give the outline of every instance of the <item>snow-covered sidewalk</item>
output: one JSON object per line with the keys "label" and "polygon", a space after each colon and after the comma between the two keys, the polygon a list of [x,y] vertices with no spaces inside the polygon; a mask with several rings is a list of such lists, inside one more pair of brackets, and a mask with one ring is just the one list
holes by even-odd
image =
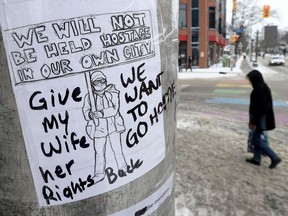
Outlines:
{"label": "snow-covered sidewalk", "polygon": [[200,69],[202,68],[192,68],[192,72],[190,69],[178,72],[178,79],[190,79],[209,78],[225,77],[230,76],[237,76],[243,73],[244,72],[240,69],[242,60],[243,60],[243,57],[239,57],[235,65],[232,69],[229,67],[224,67],[223,68],[222,63],[215,64],[208,68]]}
{"label": "snow-covered sidewalk", "polygon": [[[238,76],[243,75],[243,71],[241,69],[241,65],[243,60],[244,60],[243,56],[239,57],[235,65],[232,69],[232,71],[230,67],[223,67],[221,63],[210,66],[212,67],[202,69],[200,68],[192,68],[192,72],[191,69],[178,71],[178,79],[203,79],[216,78],[227,77]],[[250,65],[251,69],[256,69],[260,71],[263,75],[263,77],[277,74],[277,72],[267,65],[262,65],[258,60],[258,65],[257,67],[253,67],[252,63],[247,56],[246,60]]]}

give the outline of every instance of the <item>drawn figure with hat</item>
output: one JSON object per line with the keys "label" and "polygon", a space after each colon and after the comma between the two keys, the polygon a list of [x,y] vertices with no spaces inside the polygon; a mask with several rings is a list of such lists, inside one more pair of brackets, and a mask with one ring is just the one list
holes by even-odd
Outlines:
{"label": "drawn figure with hat", "polygon": [[101,181],[105,178],[106,156],[106,150],[107,144],[110,144],[112,150],[119,170],[127,171],[127,165],[122,148],[121,135],[125,130],[124,121],[119,111],[120,106],[119,93],[114,84],[107,84],[106,76],[100,71],[92,71],[92,74],[86,73],[85,75],[88,91],[84,100],[84,104],[82,109],[84,117],[87,122],[86,130],[89,137],[93,140],[95,155],[94,175],[93,177],[95,184]]}

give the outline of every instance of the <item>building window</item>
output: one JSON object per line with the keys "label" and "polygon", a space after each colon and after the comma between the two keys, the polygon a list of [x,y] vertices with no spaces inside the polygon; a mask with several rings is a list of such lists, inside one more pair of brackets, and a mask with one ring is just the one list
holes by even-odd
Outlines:
{"label": "building window", "polygon": [[199,8],[199,0],[191,0],[191,4],[192,8]]}
{"label": "building window", "polygon": [[219,12],[222,12],[222,1],[220,1],[219,4]]}
{"label": "building window", "polygon": [[192,27],[199,27],[199,9],[192,9],[191,13],[193,14],[191,14],[192,20]]}
{"label": "building window", "polygon": [[191,32],[191,42],[194,43],[200,42],[199,41],[199,29],[193,29]]}
{"label": "building window", "polygon": [[219,18],[219,22],[218,29],[219,34],[223,34],[222,29],[222,20],[223,19]]}
{"label": "building window", "polygon": [[199,64],[199,0],[191,0],[191,19],[192,25],[191,23],[192,28],[191,35],[191,40],[192,58],[192,65],[194,66],[198,66]]}
{"label": "building window", "polygon": [[187,5],[185,4],[180,4],[179,7],[180,11],[179,12],[179,28],[187,28]]}
{"label": "building window", "polygon": [[209,28],[211,29],[215,29],[216,27],[216,14],[215,7],[209,7]]}

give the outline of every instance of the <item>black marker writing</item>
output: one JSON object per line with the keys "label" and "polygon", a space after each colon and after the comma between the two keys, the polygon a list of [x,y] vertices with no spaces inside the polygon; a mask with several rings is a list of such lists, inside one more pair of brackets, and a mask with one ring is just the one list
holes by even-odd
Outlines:
{"label": "black marker writing", "polygon": [[71,53],[75,53],[87,50],[91,48],[92,44],[92,43],[89,39],[83,38],[82,38],[79,40],[81,41],[74,39],[74,41],[63,42],[55,43],[51,43],[47,45],[44,46],[44,48],[47,58],[56,57],[60,56],[61,55],[67,55]]}
{"label": "black marker writing", "polygon": [[[127,91],[125,94],[125,100],[127,104],[132,103],[136,101],[141,101],[133,107],[127,110],[127,114],[131,115],[134,122],[138,122],[137,126],[129,129],[126,135],[126,143],[127,147],[131,148],[135,145],[139,143],[141,138],[143,138],[148,132],[150,127],[159,121],[159,117],[163,112],[166,108],[167,103],[172,102],[176,93],[175,90],[175,85],[174,81],[168,88],[168,91],[162,96],[162,100],[153,108],[151,109],[147,101],[143,100],[144,96],[149,97],[155,92],[162,86],[161,78],[164,72],[164,70],[156,75],[155,80],[147,80],[147,76],[145,74],[145,68],[144,70],[145,62],[137,67],[132,67],[130,76],[124,77],[124,73],[120,75],[120,79],[123,87],[126,88],[131,85],[134,86],[132,91]],[[147,115],[149,115],[149,121],[143,121],[143,118]],[[152,110],[152,112],[148,114],[148,110]]]}
{"label": "black marker writing", "polygon": [[[176,93],[175,84],[175,80],[168,88],[167,92],[162,96],[162,100],[152,109],[154,113],[150,113],[149,116],[150,124],[144,121],[140,121],[137,126],[136,130],[133,128],[129,129],[126,138],[126,145],[130,148],[139,143],[141,138],[143,138],[147,133],[149,129],[149,126],[152,126],[159,121],[159,117],[167,107],[167,104],[172,102],[175,97]],[[148,106],[147,102],[143,101],[141,101],[141,103],[136,106],[132,109],[127,112],[128,114],[132,114],[134,122],[137,118],[136,112],[137,114],[138,112],[138,116],[142,117],[146,114],[148,110]],[[142,108],[140,107],[145,107],[144,112]]]}
{"label": "black marker writing", "polygon": [[84,181],[82,178],[78,178],[77,182],[75,182],[71,181],[69,185],[61,189],[60,189],[58,185],[55,185],[55,188],[52,188],[45,185],[42,188],[42,193],[43,197],[48,205],[53,201],[57,202],[58,201],[62,201],[62,200],[64,197],[72,200],[74,199],[74,195],[80,194],[82,193],[88,188],[94,185],[95,182],[91,176],[92,175],[88,175]]}
{"label": "black marker writing", "polygon": [[140,121],[137,126],[137,130],[134,133],[132,128],[130,129],[129,130],[126,137],[126,143],[129,148],[132,148],[134,145],[139,143],[140,138],[142,138],[147,134],[148,130],[148,124],[146,122],[142,121]]}
{"label": "black marker writing", "polygon": [[145,69],[141,69],[145,66],[145,63],[140,64],[137,68],[137,70],[136,72],[134,65],[131,70],[132,70],[132,73],[130,77],[127,77],[127,80],[125,81],[122,73],[120,76],[121,82],[123,86],[123,87],[128,88],[126,87],[130,84],[133,84],[136,80],[136,79],[140,82],[144,81],[146,78],[147,77],[143,75],[145,71]]}
{"label": "black marker writing", "polygon": [[18,51],[11,52],[11,55],[15,65],[20,65],[24,63],[31,63],[36,62],[37,58],[36,53],[34,48],[30,48],[28,49],[23,49],[23,53],[22,53]]}
{"label": "black marker writing", "polygon": [[68,38],[72,37],[70,36],[75,36],[89,34],[97,32],[101,32],[101,28],[96,26],[95,21],[93,18],[85,18],[84,16],[84,18],[77,20],[69,20],[59,23],[52,23],[52,26],[56,34],[59,39]]}
{"label": "black marker writing", "polygon": [[136,27],[145,26],[145,13],[133,13],[131,16],[130,14],[113,16],[111,18],[111,22],[113,30],[117,31],[122,30],[129,29],[133,27]]}
{"label": "black marker writing", "polygon": [[130,29],[122,32],[112,33],[110,34],[108,33],[100,36],[100,38],[104,48],[106,48],[118,45],[131,43],[134,42],[150,39],[151,39],[151,31],[150,27],[146,27],[144,28],[134,29]]}
{"label": "black marker writing", "polygon": [[30,96],[29,101],[30,108],[33,110],[48,110],[48,108],[56,107],[56,105],[63,105],[63,106],[67,103],[69,99],[75,102],[79,102],[83,101],[81,95],[80,97],[81,91],[80,87],[77,87],[73,89],[72,93],[69,92],[71,91],[67,88],[64,94],[58,93],[59,94],[54,93],[54,89],[51,89],[50,93],[51,93],[47,98],[42,95],[44,94],[40,91],[36,91]]}
{"label": "black marker writing", "polygon": [[94,54],[86,55],[85,56],[81,58],[80,62],[83,68],[87,69],[91,69],[95,67],[102,66],[108,64],[112,64],[118,61],[120,61],[120,58],[116,49],[112,49],[111,51],[109,50],[103,51],[98,55]]}
{"label": "black marker writing", "polygon": [[144,162],[139,159],[134,163],[134,162],[131,158],[130,160],[130,165],[127,166],[127,172],[126,174],[123,170],[119,170],[116,174],[113,169],[114,168],[109,167],[105,169],[105,172],[108,178],[109,185],[110,184],[112,184],[116,182],[119,177],[122,178],[126,176],[129,174],[133,173],[134,170],[139,168],[143,163]]}
{"label": "black marker writing", "polygon": [[34,78],[34,71],[30,68],[25,68],[17,70],[18,75],[21,81],[33,80]]}
{"label": "black marker writing", "polygon": [[137,114],[135,113],[138,113],[138,116],[142,117],[143,116],[147,113],[148,109],[148,103],[146,101],[142,101],[133,108],[127,111],[127,114],[132,114],[134,122],[137,120]]}
{"label": "black marker writing", "polygon": [[58,117],[59,118],[54,117],[56,116],[52,114],[50,120],[46,117],[44,118],[42,123],[44,130],[45,133],[48,133],[48,127],[51,130],[55,128],[58,129],[59,129],[59,123],[60,123],[65,126],[65,130],[66,136],[68,133],[68,127],[69,115],[68,111],[65,111],[65,115],[63,118],[59,112]]}
{"label": "black marker writing", "polygon": [[48,157],[52,157],[54,153],[55,154],[60,154],[64,152],[64,150],[68,153],[70,153],[71,150],[77,151],[77,146],[79,146],[81,148],[87,148],[91,145],[90,144],[86,142],[86,138],[87,137],[83,136],[79,139],[77,138],[77,134],[74,132],[72,132],[68,137],[65,135],[64,134],[62,138],[56,135],[55,138],[54,142],[50,142],[46,140],[44,141],[46,142],[41,142],[41,149],[44,156]]}
{"label": "black marker writing", "polygon": [[55,75],[65,74],[69,72],[72,72],[73,70],[70,66],[70,60],[66,59],[62,59],[64,60],[57,61],[53,63],[49,64],[45,64],[40,68],[40,72],[41,74],[44,78],[48,78],[52,75],[54,74]]}
{"label": "black marker writing", "polygon": [[74,163],[75,163],[74,160],[70,160],[69,162],[65,164],[65,169],[66,167],[65,171],[68,173],[64,172],[64,169],[59,165],[58,164],[55,168],[54,174],[55,172],[55,178],[53,175],[49,170],[45,170],[45,172],[42,167],[39,167],[40,172],[45,183],[48,183],[50,177],[50,180],[55,181],[55,179],[56,177],[61,178],[65,178],[67,174],[70,175],[72,175],[71,168]]}
{"label": "black marker writing", "polygon": [[25,45],[30,46],[34,45],[33,44],[33,39],[35,38],[38,44],[39,43],[48,42],[48,37],[43,35],[46,28],[44,25],[42,25],[38,26],[33,28],[29,28],[27,34],[25,35],[20,35],[15,32],[14,31],[11,35],[14,40],[18,46],[19,48],[23,48]]}
{"label": "black marker writing", "polygon": [[124,47],[123,52],[124,56],[126,60],[136,59],[137,58],[142,57],[153,54],[153,50],[152,48],[151,41],[145,41],[143,42],[137,42],[131,45],[128,45]]}

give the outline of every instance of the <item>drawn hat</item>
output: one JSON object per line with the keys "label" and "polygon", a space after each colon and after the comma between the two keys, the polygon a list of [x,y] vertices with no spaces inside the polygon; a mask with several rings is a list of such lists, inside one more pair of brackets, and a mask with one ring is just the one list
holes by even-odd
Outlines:
{"label": "drawn hat", "polygon": [[96,80],[102,79],[106,79],[106,76],[100,71],[96,71],[92,73],[91,76],[91,80],[92,82]]}

